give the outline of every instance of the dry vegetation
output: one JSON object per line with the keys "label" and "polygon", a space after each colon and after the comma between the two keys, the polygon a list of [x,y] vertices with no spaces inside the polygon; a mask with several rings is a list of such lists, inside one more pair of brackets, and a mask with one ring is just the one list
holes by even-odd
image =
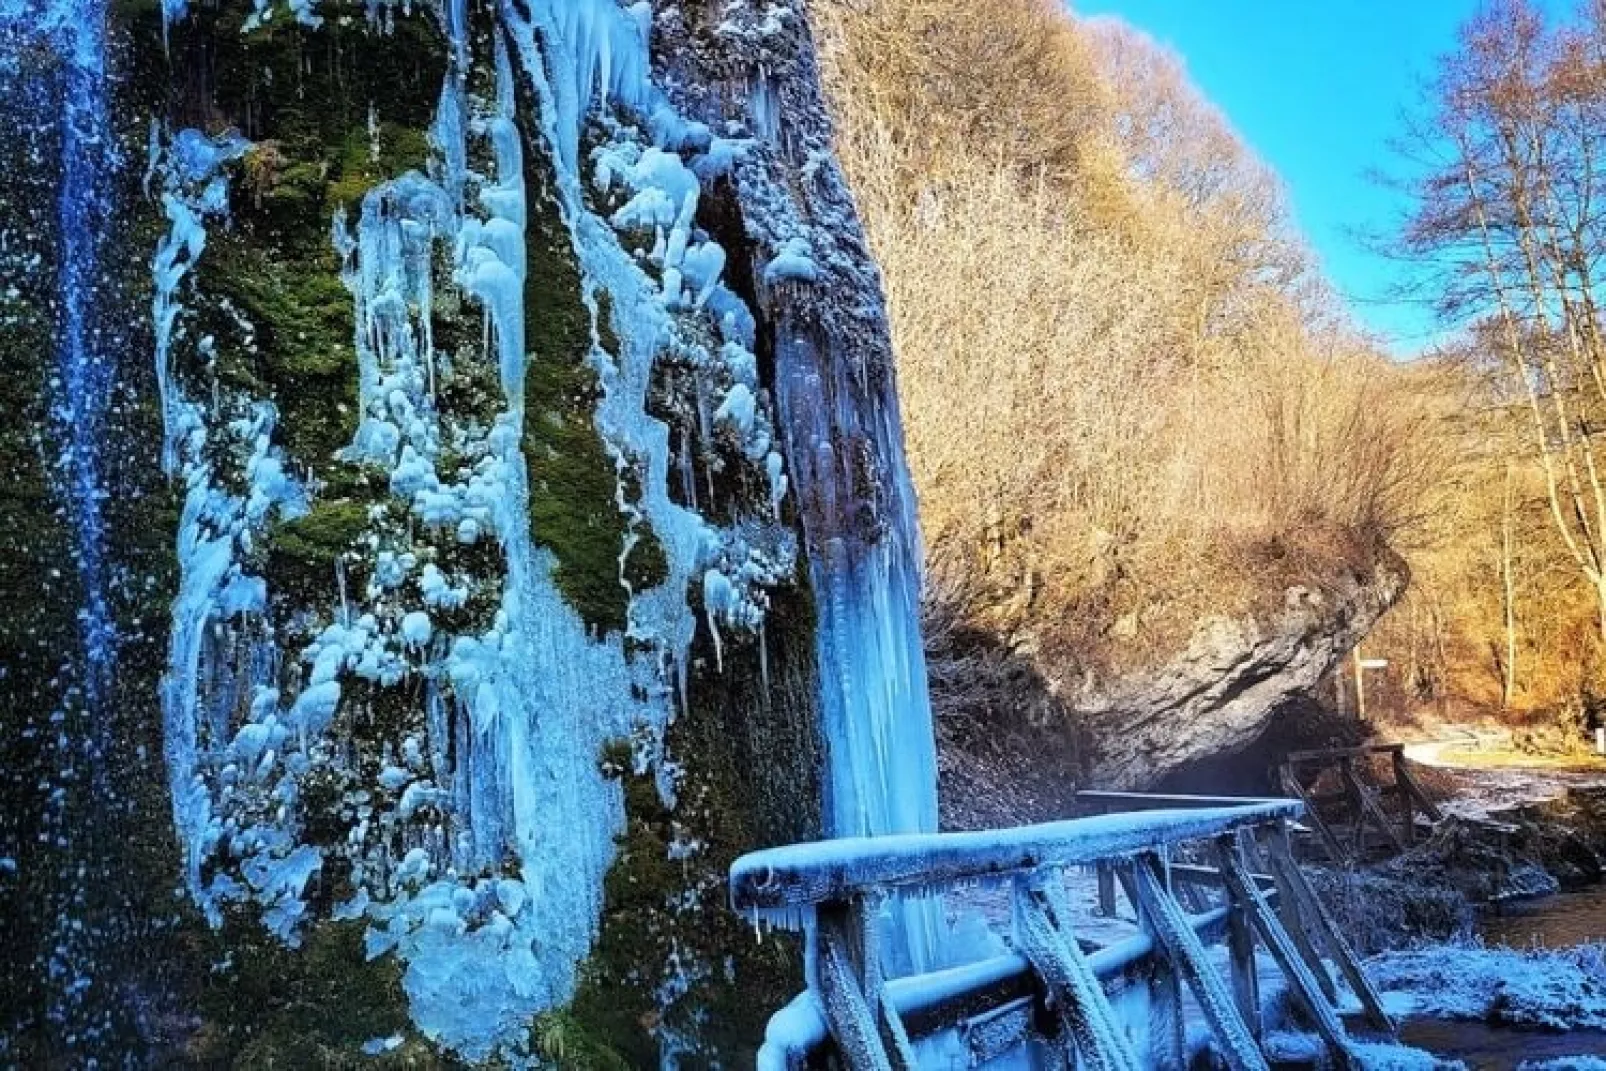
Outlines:
{"label": "dry vegetation", "polygon": [[1413,524],[1438,463],[1421,394],[1342,323],[1306,250],[1292,232],[1278,185],[1191,85],[1176,58],[1119,22],[1077,22],[1048,0],[819,0],[815,10],[844,161],[886,280],[909,446],[930,550],[936,691],[958,705],[988,705],[988,689],[1035,673],[1074,688],[1088,675],[1142,664],[1175,651],[1203,613],[1241,613],[1293,583],[1318,584],[1341,569],[1366,569]]}
{"label": "dry vegetation", "polygon": [[1570,18],[1550,20],[1525,0],[1501,0],[1486,5],[1464,26],[1457,49],[1444,58],[1406,145],[1415,209],[1401,237],[1401,252],[1421,264],[1422,289],[1458,333],[1434,363],[1440,434],[1455,460],[1416,548],[1414,589],[1375,641],[1401,654],[1403,671],[1391,682],[1408,702],[1425,700],[1503,710],[1508,721],[1545,725],[1575,742],[1602,697],[1602,648],[1606,631],[1606,467],[1598,438],[1606,423],[1606,347],[1597,267],[1606,251],[1606,224],[1596,207],[1606,185],[1606,3],[1589,0]]}

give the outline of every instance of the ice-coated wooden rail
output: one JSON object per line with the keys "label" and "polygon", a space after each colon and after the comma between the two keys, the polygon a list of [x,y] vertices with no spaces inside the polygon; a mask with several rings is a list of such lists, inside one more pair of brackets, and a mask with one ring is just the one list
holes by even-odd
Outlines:
{"label": "ice-coated wooden rail", "polygon": [[[1358,1067],[1336,1004],[1331,962],[1360,1001],[1370,1026],[1389,1034],[1395,1029],[1378,996],[1289,853],[1287,825],[1305,810],[1298,800],[1147,796],[1127,793],[1083,793],[1084,818],[1004,830],[826,841],[767,849],[737,859],[729,876],[733,909],[805,929],[809,988],[772,1018],[758,1064],[765,1069],[824,1067],[833,1059],[853,1069],[918,1068],[917,1042],[941,1034],[967,1048],[972,1067],[1033,1040],[1059,1055],[1067,1068],[1114,1071],[1187,1066],[1183,989],[1190,991],[1219,1058],[1234,1071],[1262,1071],[1270,1066],[1262,1045],[1257,946],[1276,962],[1295,1004],[1339,1068]],[[888,896],[933,895],[979,882],[1009,886],[1013,918],[1008,954],[911,977],[886,978],[878,923]],[[1136,934],[1102,946],[1078,938],[1063,879],[1072,867],[1095,867],[1123,889],[1141,925]],[[1206,947],[1222,941],[1228,954],[1212,958]],[[1180,853],[1202,861],[1173,863]]]}

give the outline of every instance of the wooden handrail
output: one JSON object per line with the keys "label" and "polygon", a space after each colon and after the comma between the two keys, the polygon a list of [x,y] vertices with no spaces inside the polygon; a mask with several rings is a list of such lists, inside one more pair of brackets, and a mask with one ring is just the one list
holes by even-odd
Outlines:
{"label": "wooden handrail", "polygon": [[[1186,1058],[1183,984],[1203,1010],[1217,1054],[1237,1071],[1265,1071],[1256,958],[1257,942],[1271,952],[1339,1068],[1358,1067],[1339,1018],[1323,952],[1334,958],[1378,1027],[1394,1026],[1356,960],[1292,860],[1286,830],[1304,811],[1298,800],[1169,797],[1130,799],[1124,793],[1093,793],[1090,805],[1140,804],[1135,810],[1007,830],[828,841],[764,850],[739,859],[731,871],[732,905],[744,914],[808,930],[809,989],[773,1017],[757,1062],[764,1071],[808,1067],[826,1045],[854,1071],[913,1069],[918,1061],[916,1041],[968,1023],[972,1058],[987,1060],[1044,1033],[1072,1039],[1082,1066],[1103,1071],[1130,1071],[1153,1062],[1176,1067]],[[887,978],[879,920],[887,896],[932,894],[979,880],[1002,881],[1013,896],[1013,951],[974,963],[907,977]],[[1103,947],[1080,939],[1064,883],[1066,868],[1088,865],[1120,881],[1136,911],[1140,933]],[[1146,987],[1153,1018],[1147,1040],[1119,1027],[1111,999],[1133,985]],[[1171,848],[1187,842],[1213,848],[1217,868],[1170,862]],[[1204,948],[1223,939],[1229,948],[1225,973]],[[1251,873],[1250,862],[1264,859],[1268,874]],[[1219,890],[1207,898],[1192,894],[1202,884]]]}
{"label": "wooden handrail", "polygon": [[1295,800],[1280,800],[1243,805],[1094,816],[1007,830],[837,839],[762,850],[737,859],[730,873],[731,904],[740,913],[795,909],[823,903],[844,902],[869,893],[912,888],[940,888],[976,879],[998,877],[1045,867],[1081,865],[1126,857],[1173,843],[1205,839],[1243,827],[1299,817],[1304,807]]}
{"label": "wooden handrail", "polygon": [[1403,752],[1405,745],[1401,743],[1384,743],[1343,748],[1310,750],[1290,752],[1284,760],[1289,763],[1299,763],[1317,761],[1332,761],[1347,757],[1356,758],[1376,754],[1390,754]]}
{"label": "wooden handrail", "polygon": [[1102,790],[1082,790],[1075,793],[1077,803],[1112,811],[1130,812],[1166,809],[1192,809],[1216,807],[1237,807],[1259,803],[1272,803],[1283,802],[1281,797],[1254,797],[1178,794],[1157,794]]}

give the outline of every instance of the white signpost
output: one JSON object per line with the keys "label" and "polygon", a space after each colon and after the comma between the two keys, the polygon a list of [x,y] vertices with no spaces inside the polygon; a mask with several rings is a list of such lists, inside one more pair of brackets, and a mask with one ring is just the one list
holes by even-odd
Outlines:
{"label": "white signpost", "polygon": [[1356,698],[1356,715],[1358,720],[1364,720],[1366,713],[1364,679],[1364,671],[1385,669],[1390,664],[1386,658],[1363,658],[1358,645],[1353,651],[1354,668],[1353,672]]}

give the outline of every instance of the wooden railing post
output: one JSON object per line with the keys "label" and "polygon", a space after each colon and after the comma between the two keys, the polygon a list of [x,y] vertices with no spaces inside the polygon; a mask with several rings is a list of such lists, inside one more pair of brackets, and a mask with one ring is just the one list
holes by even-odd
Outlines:
{"label": "wooden railing post", "polygon": [[879,916],[879,904],[859,898],[850,903],[822,903],[817,910],[818,956],[816,977],[828,1025],[854,1071],[916,1071],[917,1065],[912,1045],[895,1012],[885,999],[876,920]]}
{"label": "wooden railing post", "polygon": [[1046,987],[1063,1032],[1074,1041],[1080,1067],[1093,1071],[1138,1071],[1140,1065],[1120,1029],[1119,1021],[1094,972],[1067,927],[1070,915],[1059,884],[1062,880],[1060,873],[1039,871],[1016,878],[1014,903],[1016,930],[1022,949]]}
{"label": "wooden railing post", "polygon": [[1101,861],[1096,866],[1098,897],[1098,914],[1106,918],[1115,918],[1117,913],[1116,898],[1116,877],[1112,864],[1108,861]]}
{"label": "wooden railing post", "polygon": [[[1150,964],[1147,976],[1147,995],[1149,1006],[1149,1046],[1151,1062],[1154,1067],[1186,1066],[1186,1033],[1181,979],[1168,960],[1160,956]],[[1132,861],[1126,860],[1117,872],[1124,893],[1132,905],[1140,927],[1152,937],[1155,933],[1155,924],[1138,890]]]}
{"label": "wooden railing post", "polygon": [[1243,868],[1234,851],[1233,837],[1223,837],[1217,841],[1217,856],[1230,894],[1249,911],[1254,926],[1286,977],[1297,1003],[1306,1013],[1327,1047],[1329,1054],[1343,1071],[1359,1071],[1340,1020],[1327,994],[1295,945],[1288,930],[1283,927],[1264,899],[1250,874]]}
{"label": "wooden railing post", "polygon": [[1146,923],[1170,966],[1172,975],[1186,980],[1209,1024],[1220,1053],[1232,1071],[1269,1071],[1269,1067],[1250,1029],[1240,1014],[1232,996],[1208,961],[1204,948],[1181,908],[1167,888],[1161,862],[1153,853],[1139,857],[1132,867],[1133,881]]}
{"label": "wooden railing post", "polygon": [[1383,1006],[1381,997],[1360,966],[1359,961],[1330,914],[1292,857],[1284,830],[1273,831],[1270,843],[1270,863],[1279,885],[1280,894],[1296,904],[1305,926],[1327,948],[1351,989],[1360,1001],[1369,1022],[1375,1027],[1392,1035],[1398,1028]]}
{"label": "wooden railing post", "polygon": [[[1233,996],[1252,1037],[1259,1041],[1263,1034],[1263,1025],[1256,959],[1256,943],[1253,925],[1249,910],[1228,893],[1227,898],[1230,911],[1227,940]],[[1234,850],[1247,867],[1248,863],[1244,850],[1244,835],[1235,838]]]}

